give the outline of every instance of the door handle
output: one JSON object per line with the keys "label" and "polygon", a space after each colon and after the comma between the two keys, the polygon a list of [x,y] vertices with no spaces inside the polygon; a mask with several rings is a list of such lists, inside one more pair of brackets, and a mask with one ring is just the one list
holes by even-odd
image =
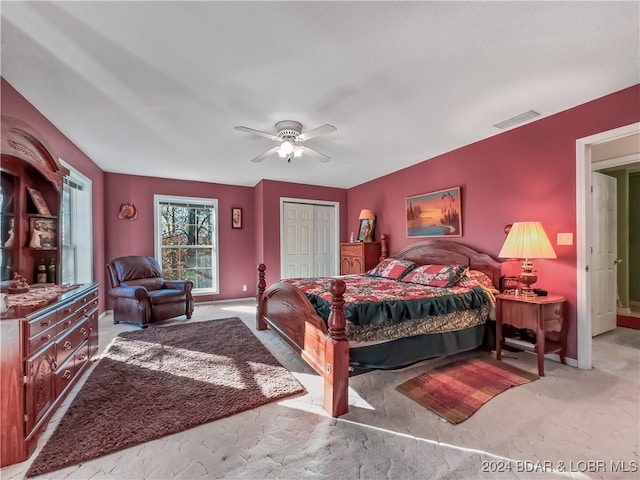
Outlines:
{"label": "door handle", "polygon": [[622,259],[615,259],[613,263],[614,263],[614,265],[620,264],[622,263]]}

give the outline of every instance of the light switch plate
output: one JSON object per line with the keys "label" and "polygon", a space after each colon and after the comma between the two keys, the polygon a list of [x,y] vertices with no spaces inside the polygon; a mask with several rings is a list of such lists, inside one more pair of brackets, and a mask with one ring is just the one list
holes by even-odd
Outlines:
{"label": "light switch plate", "polygon": [[557,245],[573,245],[573,233],[558,233],[557,236]]}

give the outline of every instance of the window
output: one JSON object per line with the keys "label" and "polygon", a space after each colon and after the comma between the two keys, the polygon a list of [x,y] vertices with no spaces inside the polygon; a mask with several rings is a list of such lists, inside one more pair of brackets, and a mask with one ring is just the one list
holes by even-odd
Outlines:
{"label": "window", "polygon": [[62,252],[61,257],[61,282],[70,284],[85,283],[93,281],[93,256],[92,211],[92,181],[60,159],[61,164],[70,170],[70,174],[64,177],[63,182],[62,202],[60,215]]}
{"label": "window", "polygon": [[218,277],[217,199],[211,199],[155,195],[155,256],[162,268],[164,278],[171,280],[187,279],[194,283],[193,294],[219,294]]}

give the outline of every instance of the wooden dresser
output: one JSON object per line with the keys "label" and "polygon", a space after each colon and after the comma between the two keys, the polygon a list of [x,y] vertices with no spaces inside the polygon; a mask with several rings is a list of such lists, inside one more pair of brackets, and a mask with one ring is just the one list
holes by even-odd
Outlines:
{"label": "wooden dresser", "polygon": [[45,429],[50,418],[89,364],[89,359],[98,351],[98,284],[84,284],[65,292],[53,292],[55,296],[44,300],[36,306],[11,306],[11,295],[9,301],[9,309],[0,320],[0,350],[1,430],[0,460],[2,467],[26,460],[35,450],[39,434]]}
{"label": "wooden dresser", "polygon": [[381,254],[381,246],[380,242],[359,242],[355,243],[340,243],[340,275],[355,274],[361,274],[375,267],[379,262]]}

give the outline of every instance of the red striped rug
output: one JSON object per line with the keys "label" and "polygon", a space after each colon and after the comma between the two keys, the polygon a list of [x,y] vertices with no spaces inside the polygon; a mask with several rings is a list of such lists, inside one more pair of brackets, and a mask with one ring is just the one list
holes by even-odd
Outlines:
{"label": "red striped rug", "polygon": [[618,327],[622,327],[640,330],[640,318],[636,317],[621,315],[618,314],[617,317],[617,323],[616,323]]}
{"label": "red striped rug", "polygon": [[442,417],[452,424],[457,424],[467,419],[492,398],[512,387],[528,383],[540,378],[535,374],[525,371],[489,356],[484,356],[462,360],[436,368],[431,372],[420,375],[396,387],[396,389]]}

